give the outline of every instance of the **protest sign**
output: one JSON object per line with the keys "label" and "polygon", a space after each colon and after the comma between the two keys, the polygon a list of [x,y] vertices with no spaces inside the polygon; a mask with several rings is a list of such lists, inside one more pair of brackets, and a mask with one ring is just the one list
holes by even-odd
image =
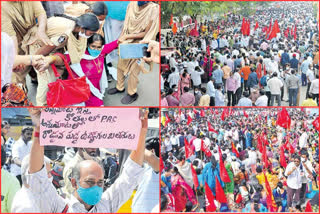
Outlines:
{"label": "protest sign", "polygon": [[138,142],[141,126],[141,122],[139,118],[139,108],[133,108],[125,109],[123,108],[47,108],[42,111],[40,121],[40,145],[51,145],[72,147],[93,148],[111,148],[135,150]]}

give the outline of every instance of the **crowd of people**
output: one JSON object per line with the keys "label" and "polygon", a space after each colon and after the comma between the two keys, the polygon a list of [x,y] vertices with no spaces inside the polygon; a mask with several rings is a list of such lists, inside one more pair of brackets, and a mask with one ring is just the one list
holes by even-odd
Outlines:
{"label": "crowd of people", "polygon": [[39,139],[40,109],[28,109],[34,126],[22,126],[20,139],[16,140],[9,122],[2,120],[1,126],[1,213],[64,213],[68,212],[83,213],[106,213],[125,212],[142,213],[159,212],[159,142],[146,140],[148,129],[148,112],[141,116],[141,129],[137,149],[133,151],[120,149],[90,148],[67,148],[75,153],[66,153],[65,147],[58,147],[63,151],[56,160],[50,159],[54,149],[42,146]]}
{"label": "crowd of people", "polygon": [[258,108],[234,109],[200,109],[190,108],[188,109],[167,109],[162,111],[161,146],[161,185],[161,212],[215,212],[305,212],[319,212],[319,182],[318,178],[319,170],[319,109],[301,109],[297,108],[287,109]]}
{"label": "crowd of people", "polygon": [[[147,43],[150,50],[158,45],[157,39],[159,30],[159,4],[150,1],[118,2],[51,2],[41,1],[25,2],[1,2],[1,12],[2,16],[1,25],[1,49],[6,55],[2,55],[2,73],[1,77],[2,101],[3,106],[31,105],[42,106],[61,106],[61,102],[59,103],[48,95],[49,92],[65,102],[64,106],[70,105],[87,106],[98,106],[111,105],[104,102],[104,97],[126,92],[125,77],[128,76],[127,91],[120,101],[125,105],[130,104],[138,99],[137,90],[140,72],[148,73],[145,63],[153,65],[151,58],[133,59],[122,59],[118,57],[118,44]],[[58,91],[51,85],[59,79],[69,80],[68,91]],[[81,84],[75,80],[85,76],[85,81]],[[116,81],[115,87],[108,86],[108,82],[112,81]],[[32,92],[28,94],[29,88],[36,88]],[[71,99],[65,98],[74,96],[78,99]]]}
{"label": "crowd of people", "polygon": [[185,20],[184,27],[179,23],[174,24],[177,28],[176,32],[169,31],[163,36],[161,48],[174,47],[174,51],[166,50],[166,54],[163,58],[162,64],[167,64],[168,68],[163,65],[161,91],[162,105],[167,106],[295,106],[319,106],[319,46],[318,7],[311,2],[269,2],[266,6],[257,8],[252,15],[244,15],[239,12],[229,12],[220,17],[209,18],[205,17],[194,19]]}

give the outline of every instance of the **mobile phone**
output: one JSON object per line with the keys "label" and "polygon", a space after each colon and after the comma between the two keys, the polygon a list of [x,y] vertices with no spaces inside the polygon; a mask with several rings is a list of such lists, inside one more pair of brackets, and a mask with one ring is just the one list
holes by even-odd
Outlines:
{"label": "mobile phone", "polygon": [[120,44],[119,46],[120,58],[123,59],[137,59],[145,57],[150,57],[150,52],[147,51],[148,47],[148,44],[140,44],[136,43],[138,44]]}

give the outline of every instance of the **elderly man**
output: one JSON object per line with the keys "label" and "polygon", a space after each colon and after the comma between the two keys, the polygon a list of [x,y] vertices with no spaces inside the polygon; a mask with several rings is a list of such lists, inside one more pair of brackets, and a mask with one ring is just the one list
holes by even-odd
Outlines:
{"label": "elderly man", "polygon": [[71,180],[71,184],[74,189],[72,197],[66,200],[59,196],[52,184],[48,181],[45,168],[43,167],[44,159],[44,147],[40,145],[39,137],[40,111],[37,109],[30,109],[29,111],[35,125],[34,142],[31,150],[29,171],[28,178],[28,184],[36,197],[38,203],[47,202],[45,207],[40,211],[50,210],[50,212],[69,212],[84,213],[88,212],[99,213],[117,212],[121,205],[125,203],[130,197],[134,189],[139,184],[139,178],[142,177],[144,169],[142,166],[144,159],[145,143],[145,139],[147,132],[148,124],[147,111],[144,115],[144,119],[141,120],[142,125],[137,146],[137,150],[132,151],[124,166],[124,168],[118,179],[103,193],[104,183],[104,170],[98,163],[92,160],[88,160],[82,161],[72,169]]}

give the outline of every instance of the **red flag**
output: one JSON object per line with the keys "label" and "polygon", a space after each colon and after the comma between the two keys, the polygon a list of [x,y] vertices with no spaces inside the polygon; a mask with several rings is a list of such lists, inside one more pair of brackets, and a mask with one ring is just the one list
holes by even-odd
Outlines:
{"label": "red flag", "polygon": [[215,113],[215,114],[219,114],[219,112],[216,108]]}
{"label": "red flag", "polygon": [[259,25],[257,21],[254,28],[255,31],[258,27],[259,27]]}
{"label": "red flag", "polygon": [[306,205],[305,212],[313,212],[311,204],[310,205],[310,200],[309,200]]}
{"label": "red flag", "polygon": [[271,32],[268,38],[268,40],[270,40],[276,37],[276,31],[275,27],[273,27]]}
{"label": "red flag", "polygon": [[212,154],[209,148],[204,142],[205,141],[201,140],[201,151],[203,151],[207,157],[211,157],[212,155]]}
{"label": "red flag", "polygon": [[250,34],[250,20],[248,20],[247,23],[247,28],[246,35],[249,36]]}
{"label": "red flag", "polygon": [[214,203],[214,196],[210,188],[206,182],[205,183],[205,194],[206,198],[205,196],[206,204],[206,211],[209,212],[214,212],[216,211],[216,207]]}
{"label": "red flag", "polygon": [[266,152],[266,145],[263,145],[262,150],[262,160],[266,169],[267,168],[269,167],[269,163],[268,158]]}
{"label": "red flag", "polygon": [[283,146],[281,146],[280,151],[280,165],[285,168],[287,167],[287,164],[284,153],[284,149]]}
{"label": "red flag", "polygon": [[237,157],[239,157],[239,154],[233,142],[232,143],[232,152],[236,154]]}
{"label": "red flag", "polygon": [[287,108],[283,108],[278,114],[277,116],[277,120],[276,124],[284,128],[289,129],[291,124],[291,119],[286,109]]}
{"label": "red flag", "polygon": [[241,28],[241,33],[244,34],[245,24],[245,18],[243,17]]}
{"label": "red flag", "polygon": [[220,147],[219,148],[219,160],[220,174],[221,180],[224,182],[231,182],[230,178],[223,162],[222,157],[222,153]]}
{"label": "red flag", "polygon": [[237,202],[239,204],[242,200],[243,199],[241,194],[240,192],[237,196],[236,200],[236,204]]}
{"label": "red flag", "polygon": [[280,31],[277,19],[276,19],[273,27],[276,33],[280,33]]}
{"label": "red flag", "polygon": [[315,130],[320,131],[319,120],[319,115],[312,123],[312,125],[317,129]]}
{"label": "red flag", "polygon": [[162,172],[164,168],[164,164],[161,156],[160,159],[160,172]]}
{"label": "red flag", "polygon": [[243,113],[246,118],[248,118],[249,117],[245,110],[243,110]]}
{"label": "red flag", "polygon": [[185,137],[184,141],[185,143],[185,151],[186,159],[188,159],[192,154],[193,153],[189,143]]}
{"label": "red flag", "polygon": [[194,186],[195,188],[195,192],[197,188],[198,188],[199,184],[196,172],[193,166],[191,166],[191,170],[193,179]]}
{"label": "red flag", "polygon": [[176,34],[177,32],[177,27],[176,23],[174,23],[172,29],[173,34]]}
{"label": "red flag", "polygon": [[189,125],[192,121],[192,117],[191,119],[190,115],[188,115],[187,125]]}
{"label": "red flag", "polygon": [[216,200],[221,203],[227,203],[227,199],[225,195],[224,191],[217,177],[218,176],[215,176],[215,180],[216,194]]}
{"label": "red flag", "polygon": [[199,112],[195,109],[193,109],[193,113],[196,114]]}
{"label": "red flag", "polygon": [[223,120],[223,122],[228,115],[228,109],[225,108],[222,113],[221,116],[221,120]]}
{"label": "red flag", "polygon": [[208,131],[211,132],[218,133],[212,126],[210,122],[209,121],[207,122],[208,126]]}
{"label": "red flag", "polygon": [[297,26],[295,25],[294,31],[294,35],[292,36],[294,36],[294,40],[296,40],[297,36]]}
{"label": "red flag", "polygon": [[165,125],[166,127],[168,123],[172,121],[171,120],[166,112],[166,116]]}
{"label": "red flag", "polygon": [[173,22],[173,15],[171,14],[169,25],[172,26]]}
{"label": "red flag", "polygon": [[284,149],[285,147],[288,151],[289,149],[290,154],[294,154],[295,152],[295,150],[292,145],[289,141],[289,136],[287,136],[286,142],[284,146]]}
{"label": "red flag", "polygon": [[210,110],[211,114],[214,114],[214,112],[211,107]]}
{"label": "red flag", "polygon": [[192,19],[190,17],[189,22],[189,24],[192,24]]}
{"label": "red flag", "polygon": [[289,26],[286,30],[285,32],[284,30],[284,35],[287,39],[288,38],[289,32]]}
{"label": "red flag", "polygon": [[264,171],[265,185],[267,192],[266,191],[267,195],[267,207],[269,211],[274,209],[271,208],[276,206],[275,205],[273,202],[272,195],[273,197],[270,185],[265,174],[265,173]]}
{"label": "red flag", "polygon": [[181,116],[181,109],[179,107],[179,116]]}
{"label": "red flag", "polygon": [[200,114],[201,117],[205,117],[205,113],[203,109],[201,109]]}

